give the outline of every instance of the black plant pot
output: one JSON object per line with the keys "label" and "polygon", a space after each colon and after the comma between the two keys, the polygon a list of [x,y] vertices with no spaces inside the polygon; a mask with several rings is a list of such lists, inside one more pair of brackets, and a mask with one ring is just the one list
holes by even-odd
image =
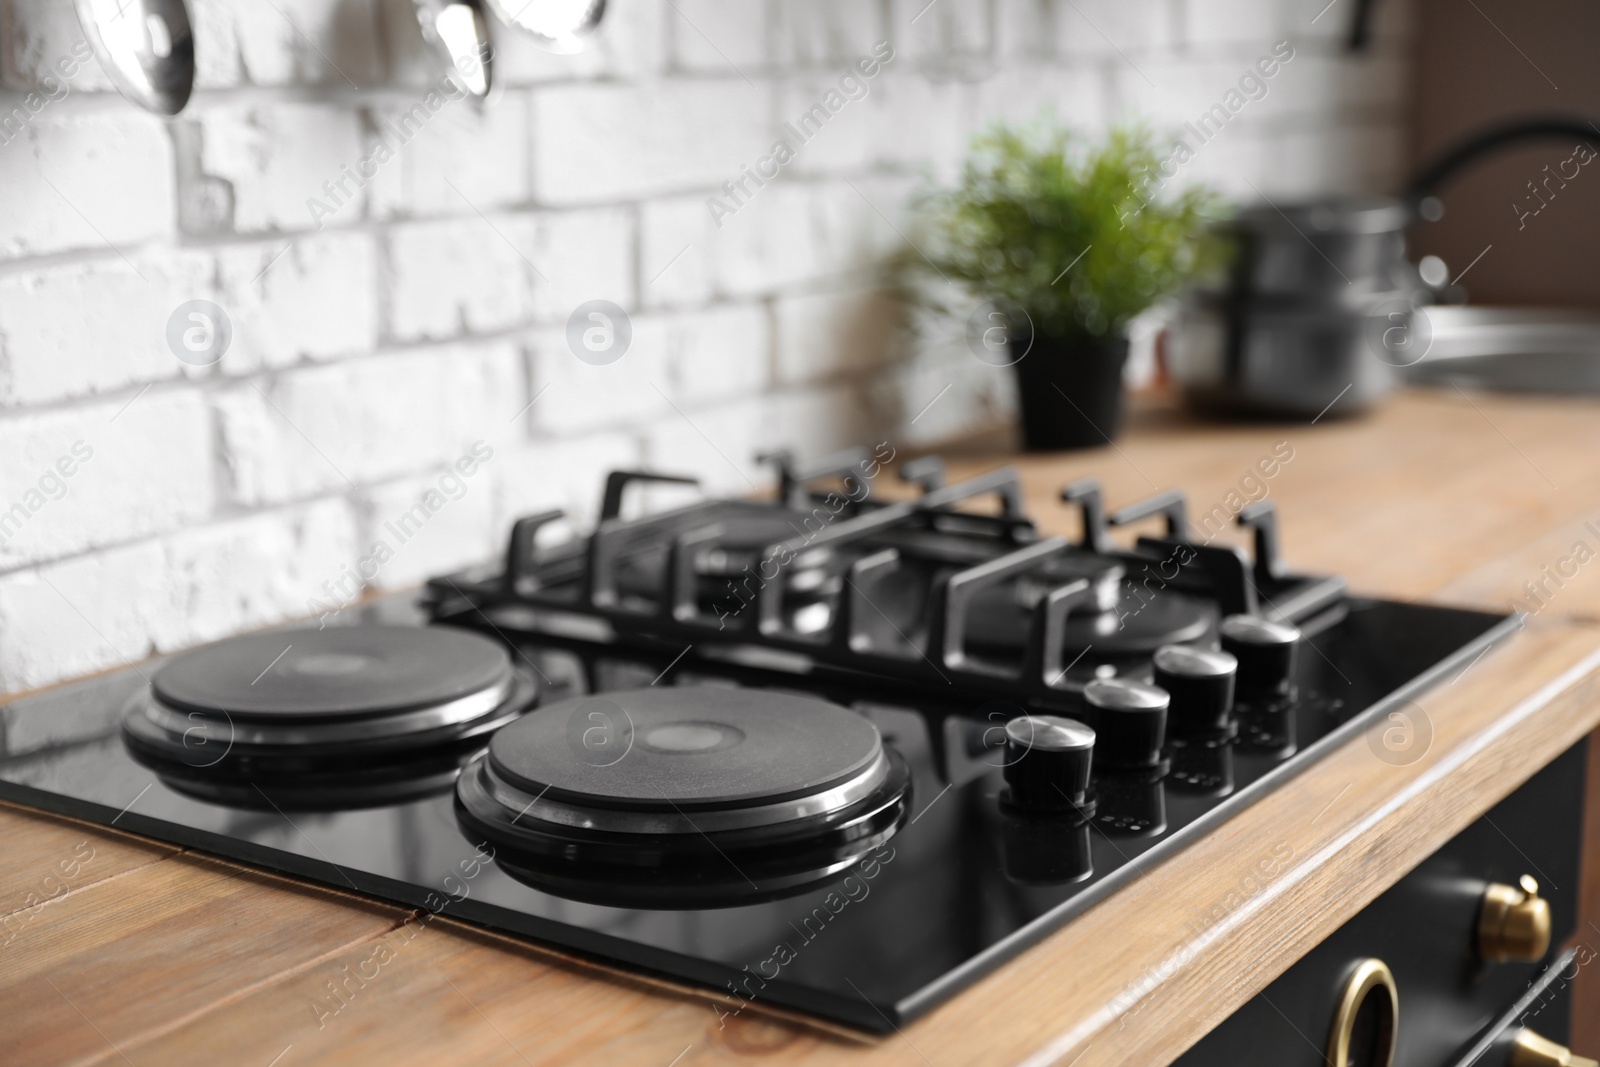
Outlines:
{"label": "black plant pot", "polygon": [[1116,438],[1120,430],[1124,408],[1122,376],[1129,349],[1126,338],[1053,338],[1037,336],[1024,357],[1014,364],[1018,385],[1023,445],[1026,451],[1050,451],[1103,446]]}

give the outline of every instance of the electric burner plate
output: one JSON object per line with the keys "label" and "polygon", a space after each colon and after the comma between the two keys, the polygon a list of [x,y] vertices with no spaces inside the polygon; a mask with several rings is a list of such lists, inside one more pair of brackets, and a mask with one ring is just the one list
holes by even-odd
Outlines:
{"label": "electric burner plate", "polygon": [[814,796],[858,779],[883,760],[880,736],[869,720],[845,708],[816,698],[770,690],[711,687],[669,687],[611,692],[552,704],[498,732],[490,742],[489,761],[495,775],[522,792],[591,807],[666,812],[764,806],[790,798]]}
{"label": "electric burner plate", "polygon": [[423,784],[453,770],[487,743],[488,736],[533,706],[540,690],[532,674],[512,665],[508,651],[490,639],[460,629],[372,626],[251,635],[221,642],[176,657],[159,670],[148,688],[134,694],[123,714],[122,735],[133,755],[184,791],[256,804],[260,788],[304,797],[293,806],[367,803],[374,796],[410,795],[416,790],[393,785],[408,776]]}
{"label": "electric burner plate", "polygon": [[617,691],[555,703],[497,732],[489,747],[463,770],[456,784],[456,813],[467,833],[492,845],[499,866],[526,884],[559,890],[590,902],[648,901],[662,908],[704,907],[708,901],[749,902],[793,893],[847,867],[894,834],[906,816],[911,776],[904,757],[882,742],[876,726],[864,717],[829,701],[770,689],[696,686]]}
{"label": "electric burner plate", "polygon": [[508,652],[489,638],[462,630],[395,626],[365,626],[257,634],[234,638],[182,654],[163,666],[151,682],[156,701],[180,712],[225,713],[234,720],[315,721],[376,717],[447,704],[464,697],[511,688],[511,664]]}

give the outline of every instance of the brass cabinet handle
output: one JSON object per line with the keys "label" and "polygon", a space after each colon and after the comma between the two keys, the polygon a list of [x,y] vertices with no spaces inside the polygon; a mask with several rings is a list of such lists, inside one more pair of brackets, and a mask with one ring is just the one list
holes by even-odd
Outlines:
{"label": "brass cabinet handle", "polygon": [[1510,1067],[1600,1067],[1600,1062],[1574,1054],[1571,1050],[1546,1039],[1528,1029],[1522,1029],[1517,1033],[1509,1059]]}
{"label": "brass cabinet handle", "polygon": [[1356,1067],[1350,1063],[1352,1040],[1360,1011],[1373,997],[1377,997],[1376,1057],[1371,1061],[1371,1067],[1392,1067],[1395,1054],[1398,1023],[1398,991],[1391,969],[1380,959],[1369,958],[1359,961],[1342,989],[1330,1033],[1328,1059],[1333,1067]]}
{"label": "brass cabinet handle", "polygon": [[1484,892],[1478,923],[1477,942],[1479,952],[1484,960],[1492,962],[1535,962],[1542,959],[1548,950],[1551,938],[1552,918],[1549,902],[1539,896],[1539,884],[1531,877],[1523,874],[1517,887],[1496,883],[1489,884]]}

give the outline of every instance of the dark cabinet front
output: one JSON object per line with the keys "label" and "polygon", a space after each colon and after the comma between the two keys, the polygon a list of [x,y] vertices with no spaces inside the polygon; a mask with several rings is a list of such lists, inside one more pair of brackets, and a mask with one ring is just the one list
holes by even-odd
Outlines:
{"label": "dark cabinet front", "polygon": [[[1183,1067],[1368,1067],[1385,1067],[1392,1047],[1394,1067],[1454,1067],[1483,1046],[1476,1063],[1510,1063],[1508,1015],[1525,998],[1545,1008],[1529,1026],[1556,1043],[1567,1041],[1566,982],[1551,974],[1584,966],[1596,953],[1582,939],[1561,955],[1577,924],[1587,740],[1569,750],[1476,821],[1304,957],[1177,1061]],[[1486,1040],[1498,1024],[1505,1031],[1497,1042]],[[1540,950],[1539,934],[1547,932],[1548,949]],[[1541,980],[1548,988],[1540,997],[1533,994]]]}

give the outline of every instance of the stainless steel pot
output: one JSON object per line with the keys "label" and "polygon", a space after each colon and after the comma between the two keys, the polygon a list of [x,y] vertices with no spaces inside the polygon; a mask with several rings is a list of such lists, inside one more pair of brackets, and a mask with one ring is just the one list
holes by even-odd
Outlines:
{"label": "stainless steel pot", "polygon": [[1173,376],[1194,406],[1217,412],[1312,418],[1359,413],[1383,398],[1397,383],[1396,370],[1418,362],[1427,352],[1426,328],[1416,313],[1429,304],[1461,302],[1465,294],[1448,286],[1443,262],[1424,260],[1421,270],[1406,258],[1406,228],[1418,220],[1436,221],[1444,212],[1433,192],[1467,164],[1516,141],[1571,136],[1600,146],[1600,127],[1583,118],[1537,117],[1494,127],[1454,147],[1421,171],[1403,198],[1331,201],[1289,206],[1265,204],[1242,211],[1223,231],[1233,248],[1231,275],[1221,287],[1196,289],[1184,300],[1169,335],[1168,356]]}
{"label": "stainless steel pot", "polygon": [[1413,288],[1416,272],[1405,259],[1405,230],[1414,216],[1405,204],[1393,200],[1371,199],[1322,203],[1284,208],[1263,205],[1244,211],[1227,227],[1238,250],[1233,280],[1256,296],[1300,296],[1338,293],[1345,288],[1392,290]]}
{"label": "stainless steel pot", "polygon": [[[1175,378],[1191,403],[1204,409],[1231,414],[1264,414],[1313,419],[1336,408],[1343,414],[1365,409],[1395,388],[1395,367],[1401,364],[1415,335],[1413,297],[1392,292],[1353,295],[1342,301],[1311,305],[1287,299],[1253,301],[1246,314],[1236,321],[1226,296],[1197,295],[1183,305],[1167,346]],[[1394,351],[1385,359],[1374,358],[1372,333],[1378,323],[1388,323],[1379,332],[1390,331],[1388,340]]]}

